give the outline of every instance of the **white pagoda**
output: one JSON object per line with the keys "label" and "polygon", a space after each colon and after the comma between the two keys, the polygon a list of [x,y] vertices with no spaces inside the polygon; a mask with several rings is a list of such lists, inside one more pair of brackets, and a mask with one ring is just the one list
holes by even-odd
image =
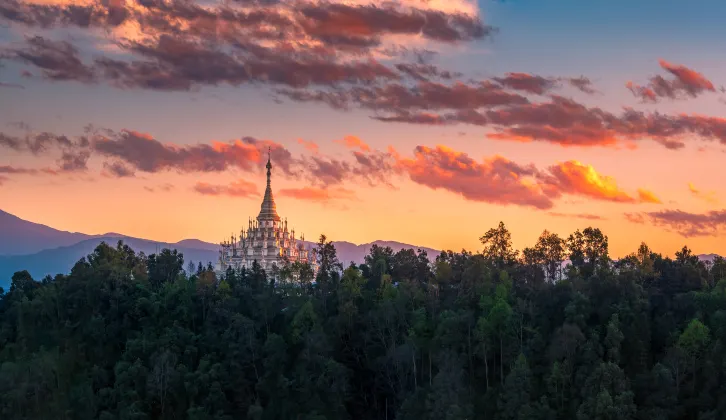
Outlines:
{"label": "white pagoda", "polygon": [[221,243],[220,256],[217,266],[218,273],[223,274],[229,266],[239,271],[243,266],[250,270],[255,259],[268,276],[273,276],[283,266],[285,258],[290,262],[309,262],[315,270],[312,248],[304,246],[304,235],[300,239],[300,243],[296,238],[294,229],[288,230],[287,220],[282,221],[276,210],[276,206],[271,189],[271,171],[272,167],[268,153],[267,172],[267,181],[265,193],[259,214],[256,219],[249,219],[247,230],[241,229],[239,239],[232,235],[230,239]]}

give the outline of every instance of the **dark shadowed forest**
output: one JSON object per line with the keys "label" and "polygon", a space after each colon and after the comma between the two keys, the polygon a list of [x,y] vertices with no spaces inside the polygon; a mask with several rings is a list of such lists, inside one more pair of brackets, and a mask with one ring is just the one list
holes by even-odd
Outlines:
{"label": "dark shadowed forest", "polygon": [[399,419],[403,420],[516,419],[721,419],[726,410],[726,261],[703,263],[685,247],[672,258],[653,253],[645,243],[630,256],[614,261],[608,255],[608,238],[598,229],[588,228],[564,238],[545,231],[533,247],[514,251],[508,229],[502,224],[481,236],[481,253],[444,251],[432,264],[424,252],[373,247],[362,265],[339,262],[333,245],[322,235],[315,253],[319,270],[298,263],[285,265],[275,273],[265,273],[255,264],[251,269],[229,270],[220,278],[207,266],[187,262],[176,251],[164,250],[156,255],[137,254],[127,246],[101,244],[67,273],[34,281],[27,272],[16,272],[0,301],[0,419]]}

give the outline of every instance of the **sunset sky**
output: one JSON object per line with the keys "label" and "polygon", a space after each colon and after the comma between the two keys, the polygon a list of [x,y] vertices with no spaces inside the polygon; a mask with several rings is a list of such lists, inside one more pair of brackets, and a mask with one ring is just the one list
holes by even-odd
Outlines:
{"label": "sunset sky", "polygon": [[439,249],[480,250],[479,237],[501,220],[511,230],[515,248],[531,247],[544,228],[564,236],[588,226],[600,227],[609,238],[613,258],[635,251],[641,241],[669,256],[686,244],[696,253],[726,253],[726,194],[726,92],[726,56],[724,52],[726,2],[715,0],[684,2],[656,0],[491,0],[307,1],[285,0],[179,1],[155,0],[4,0],[0,9],[0,210],[59,229],[93,234],[111,232],[170,242],[192,237],[216,243],[235,233],[260,211],[268,147],[272,150],[273,188],[279,214],[310,240],[324,232],[330,239],[362,243],[378,240],[392,240]]}

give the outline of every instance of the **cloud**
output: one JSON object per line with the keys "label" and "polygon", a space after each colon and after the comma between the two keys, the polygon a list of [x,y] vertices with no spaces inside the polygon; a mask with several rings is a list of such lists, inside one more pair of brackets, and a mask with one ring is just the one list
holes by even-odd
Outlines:
{"label": "cloud", "polygon": [[487,134],[488,138],[499,140],[529,142],[533,141],[546,142],[563,146],[592,147],[612,147],[622,145],[630,147],[644,140],[651,140],[671,150],[683,148],[686,140],[718,141],[726,145],[726,119],[700,115],[648,113],[626,108],[620,115],[595,107],[589,107],[565,97],[552,94],[548,101],[530,102],[526,97],[506,91],[500,86],[490,82],[444,84],[423,81],[412,88],[395,83],[384,86],[369,88],[364,87],[334,92],[308,91],[281,91],[293,100],[322,102],[337,108],[346,109],[356,106],[374,110],[373,118],[379,121],[431,125],[466,124],[493,128],[494,132]]}
{"label": "cloud", "polygon": [[650,191],[643,189],[638,189],[638,200],[641,202],[645,203],[662,204],[662,202],[655,194]]}
{"label": "cloud", "polygon": [[28,39],[26,47],[13,49],[8,58],[23,61],[41,70],[42,76],[52,80],[76,80],[84,83],[105,82],[120,88],[137,88],[159,90],[190,90],[193,86],[227,84],[234,86],[249,83],[280,84],[295,87],[315,85],[359,84],[402,78],[452,78],[454,74],[425,63],[405,63],[393,68],[375,59],[394,47],[423,41],[442,45],[469,42],[485,38],[496,32],[468,8],[439,7],[439,2],[402,1],[396,3],[378,0],[358,4],[348,2],[242,1],[211,5],[182,1],[141,0],[121,2],[94,1],[84,4],[39,5],[15,0],[9,0],[0,6],[0,17],[16,25],[45,28],[74,26],[97,36],[102,30],[108,38],[105,42],[127,56],[122,60],[103,56],[99,50],[92,61],[82,62],[77,48],[65,41],[54,41],[38,37]]}
{"label": "cloud", "polygon": [[675,150],[685,147],[685,141],[695,136],[706,141],[716,141],[726,145],[726,119],[722,118],[698,115],[666,115],[658,113],[647,113],[627,108],[621,115],[613,114],[596,107],[590,108],[567,98],[553,96],[549,102],[514,105],[487,111],[484,118],[467,119],[455,118],[459,121],[477,125],[490,125],[498,131],[487,136],[493,139],[515,141],[539,141],[557,144],[563,146],[612,146],[620,144],[630,145],[647,138],[669,149]]}
{"label": "cloud", "polygon": [[325,203],[338,200],[353,200],[357,197],[354,191],[343,188],[336,188],[332,189],[328,188],[302,187],[304,188],[287,188],[278,190],[279,195],[305,201],[321,202]]}
{"label": "cloud", "polygon": [[58,163],[59,167],[62,172],[81,172],[87,170],[87,162],[90,156],[90,151],[86,150],[83,150],[75,152],[63,152],[63,153]]}
{"label": "cloud", "polygon": [[640,188],[635,196],[620,189],[613,178],[600,174],[591,166],[575,161],[569,161],[550,166],[544,170],[539,169],[532,165],[523,165],[499,156],[489,157],[480,162],[473,159],[464,153],[456,151],[445,146],[439,145],[434,148],[419,146],[414,149],[414,158],[405,158],[393,149],[389,152],[395,158],[398,169],[416,183],[436,190],[441,189],[461,195],[468,200],[485,202],[494,204],[527,206],[545,210],[552,209],[555,201],[566,195],[588,197],[595,200],[622,203],[660,203],[659,199],[649,191]]}
{"label": "cloud", "polygon": [[582,92],[588,94],[594,94],[598,92],[593,88],[593,84],[591,80],[583,75],[579,77],[571,78],[566,79],[567,83],[576,88]]}
{"label": "cloud", "polygon": [[364,152],[370,152],[371,150],[370,146],[356,136],[349,135],[340,140],[335,140],[335,144],[336,143],[340,144],[352,149],[359,149]]}
{"label": "cloud", "polygon": [[301,161],[301,172],[309,181],[317,186],[326,188],[334,185],[338,185],[347,181],[363,181],[372,186],[381,184],[391,186],[390,177],[400,173],[392,156],[388,153],[375,150],[368,152],[352,151],[353,160],[344,160],[321,155],[317,156],[303,157]]}
{"label": "cloud", "polygon": [[128,17],[129,12],[120,1],[68,2],[57,2],[57,4],[44,4],[36,1],[26,2],[15,0],[5,0],[0,6],[0,16],[12,22],[30,26],[49,28],[57,26],[75,26],[83,28],[108,26],[112,27],[120,25]]}
{"label": "cloud", "polygon": [[13,83],[4,82],[0,81],[0,88],[13,88],[22,89],[26,88],[22,85]]}
{"label": "cloud", "polygon": [[554,217],[565,218],[569,219],[574,218],[588,220],[608,220],[603,217],[598,215],[582,213],[576,214],[565,213],[553,212],[548,212],[547,214]]}
{"label": "cloud", "polygon": [[24,168],[5,165],[0,165],[0,174],[33,174],[37,173],[37,169]]}
{"label": "cloud", "polygon": [[700,190],[696,188],[694,184],[689,182],[688,185],[689,190],[693,196],[697,198],[712,204],[718,204],[718,199],[715,191],[705,192]]}
{"label": "cloud", "polygon": [[420,62],[416,63],[400,63],[395,65],[395,68],[400,72],[407,76],[419,81],[429,81],[432,79],[451,80],[462,76],[461,73],[444,70],[435,65]]}
{"label": "cloud", "polygon": [[121,162],[115,162],[111,163],[105,162],[104,167],[107,175],[111,177],[121,178],[128,177],[134,177],[134,171],[123,163]]}
{"label": "cloud", "polygon": [[359,150],[353,152],[350,159],[343,160],[318,154],[294,156],[283,145],[267,140],[260,140],[248,137],[229,142],[202,143],[184,146],[162,143],[150,135],[129,130],[123,130],[119,132],[106,132],[106,135],[96,135],[90,147],[97,153],[122,163],[130,169],[150,173],[165,171],[190,172],[221,172],[234,169],[252,173],[261,171],[266,160],[269,147],[274,168],[286,176],[298,178],[303,177],[315,185],[324,187],[342,184],[349,181],[362,180],[372,185],[387,184],[389,175],[395,172],[392,159],[388,154],[372,150],[363,143],[358,145]]}
{"label": "cloud", "polygon": [[486,135],[491,139],[526,142],[545,142],[568,147],[634,147],[640,142],[650,140],[674,151],[685,147],[687,141],[717,141],[726,145],[726,118],[689,114],[668,115],[656,112],[641,112],[628,107],[618,114],[596,107],[589,107],[570,98],[552,94],[545,100],[535,102],[520,93],[539,93],[551,88],[554,81],[564,81],[588,93],[595,93],[590,80],[584,77],[574,78],[544,78],[539,76],[517,73],[492,80],[444,83],[425,80],[410,84],[396,81],[376,86],[343,87],[332,89],[283,89],[276,92],[296,102],[318,102],[340,110],[359,108],[373,111],[371,117],[376,121],[428,125],[448,125],[465,124],[491,128],[493,132]]}
{"label": "cloud", "polygon": [[524,91],[533,94],[542,95],[553,89],[557,86],[557,80],[552,78],[546,78],[541,76],[528,74],[529,73],[507,73],[505,77],[494,77],[493,80],[503,86],[516,90]]}
{"label": "cloud", "polygon": [[[0,133],[0,148],[4,147],[19,152],[29,152],[34,155],[38,155],[56,149],[67,151],[84,145],[84,141],[81,137],[75,142],[65,136],[46,132],[28,133],[23,138],[2,133]],[[22,122],[17,124],[17,128],[29,130],[29,126],[25,125]]]}
{"label": "cloud", "polygon": [[664,210],[664,211],[648,213],[643,215],[649,219],[654,225],[669,229],[685,237],[708,236],[717,236],[721,233],[721,229],[726,227],[726,210],[716,210],[705,213],[691,213],[678,210]]}
{"label": "cloud", "polygon": [[573,160],[557,164],[549,167],[547,177],[549,182],[556,186],[557,190],[564,194],[581,195],[599,200],[626,203],[644,202],[649,203],[660,203],[660,200],[647,190],[638,190],[638,196],[634,197],[619,188],[615,180],[611,177],[603,175],[597,172],[594,167]]}
{"label": "cloud", "polygon": [[[634,145],[647,138],[669,149],[680,149],[693,137],[726,144],[726,120],[718,117],[648,113],[627,109],[617,114],[550,94],[563,83],[588,94],[596,93],[588,77],[547,77],[525,73],[511,73],[488,80],[457,80],[462,76],[429,62],[428,47],[450,48],[451,43],[464,44],[489,37],[496,31],[483,23],[474,3],[407,0],[398,2],[364,1],[299,2],[290,0],[225,2],[219,5],[150,0],[39,4],[8,0],[0,8],[0,18],[11,22],[11,29],[20,26],[54,28],[71,26],[99,37],[102,32],[118,54],[111,56],[100,50],[87,55],[68,42],[36,36],[26,38],[24,45],[8,47],[2,55],[34,67],[47,79],[109,84],[123,89],[190,90],[207,85],[272,85],[277,95],[299,102],[318,102],[342,110],[360,108],[372,111],[370,116],[376,121],[431,125],[466,124],[492,128],[491,139],[522,141],[540,141],[565,146],[592,147]],[[653,77],[642,93],[647,97],[692,97],[714,89],[713,83],[695,70],[661,60],[660,65],[672,78]],[[527,95],[552,95],[536,102]]]}
{"label": "cloud", "polygon": [[68,137],[61,135],[57,135],[46,132],[42,132],[38,134],[26,136],[25,146],[35,155],[45,152],[54,147],[59,147],[66,150],[74,146],[73,142]]}
{"label": "cloud", "polygon": [[144,189],[149,192],[154,192],[158,191],[167,192],[171,191],[175,188],[173,184],[169,183],[165,183],[155,187],[148,186],[144,186]]}
{"label": "cloud", "polygon": [[624,213],[624,218],[628,221],[635,224],[644,224],[645,222],[645,218],[643,214],[644,213]]}
{"label": "cloud", "polygon": [[382,184],[390,186],[389,176],[397,172],[390,154],[374,150],[351,135],[346,144],[357,148],[344,160],[321,154],[315,142],[299,140],[312,155],[294,155],[286,148],[277,142],[246,137],[226,142],[216,141],[179,146],[172,143],[163,143],[149,134],[127,129],[116,131],[88,126],[84,135],[73,138],[50,133],[30,134],[23,139],[0,133],[0,146],[23,152],[39,155],[55,148],[60,150],[59,169],[53,173],[87,170],[87,160],[93,157],[105,158],[103,175],[111,177],[133,177],[135,172],[154,173],[169,171],[188,173],[222,172],[236,170],[248,173],[261,173],[270,151],[275,172],[286,177],[306,180],[318,187],[328,187],[351,181],[362,181],[372,185]]}
{"label": "cloud", "polygon": [[21,139],[17,137],[8,135],[0,132],[0,147],[8,148],[16,151],[20,151],[23,147],[23,143]]}
{"label": "cloud", "polygon": [[327,42],[346,42],[356,44],[368,44],[376,42],[376,37],[390,34],[419,35],[433,40],[445,42],[469,41],[482,38],[492,33],[492,28],[483,25],[478,18],[461,13],[447,13],[440,11],[415,8],[404,10],[387,5],[382,7],[374,5],[363,6],[359,5],[348,5],[337,3],[318,3],[301,8],[300,12],[306,19],[301,22],[307,34]]}
{"label": "cloud", "polygon": [[374,119],[384,122],[392,122],[407,123],[427,125],[444,125],[452,123],[452,119],[437,114],[422,112],[417,112],[413,113],[406,111],[397,111],[395,115],[379,116],[371,117]]}
{"label": "cloud", "polygon": [[319,145],[313,141],[306,141],[302,139],[298,139],[297,142],[302,145],[307,150],[313,153],[314,154],[318,154],[319,152]]}
{"label": "cloud", "polygon": [[397,157],[397,165],[402,168],[413,182],[436,190],[441,189],[458,194],[469,200],[505,205],[513,204],[541,209],[548,209],[554,206],[552,199],[557,196],[557,192],[549,190],[547,186],[539,184],[534,180],[537,170],[532,166],[521,166],[500,156],[490,158],[482,162],[478,162],[471,158],[467,154],[455,151],[445,146],[440,145],[433,148],[422,146],[416,146],[413,158]]}
{"label": "cloud", "polygon": [[673,64],[661,59],[659,62],[660,66],[675,78],[669,80],[659,75],[651,77],[647,85],[641,86],[630,81],[625,85],[633,94],[644,102],[650,102],[654,103],[663,98],[674,99],[694,98],[705,92],[717,92],[713,83],[702,74],[685,66]]}
{"label": "cloud", "polygon": [[230,142],[214,142],[210,144],[201,143],[196,145],[180,146],[173,144],[164,144],[147,134],[129,130],[123,130],[110,136],[98,136],[92,146],[94,151],[104,156],[116,159],[139,171],[150,173],[168,170],[175,170],[181,172],[219,172],[234,168],[249,172],[260,169],[266,160],[267,148],[272,148],[272,156],[276,163],[276,167],[289,172],[292,159],[289,151],[279,144],[247,137]]}
{"label": "cloud", "polygon": [[288,96],[292,100],[303,102],[311,101],[322,102],[338,108],[347,109],[353,105],[381,112],[385,111],[400,114],[419,110],[424,111],[453,109],[458,110],[469,110],[483,107],[487,108],[517,104],[525,104],[530,102],[527,98],[519,94],[506,91],[503,87],[489,81],[470,83],[456,82],[447,84],[428,81],[422,81],[411,85],[406,85],[398,83],[390,83],[383,86],[371,87],[356,87],[346,90],[340,90],[333,92],[306,92],[281,90],[277,93]]}
{"label": "cloud", "polygon": [[217,185],[201,182],[197,183],[193,188],[194,191],[202,195],[217,196],[226,196],[242,198],[248,198],[260,196],[256,184],[243,180],[238,180],[228,185]]}
{"label": "cloud", "polygon": [[38,36],[26,38],[26,48],[9,48],[6,54],[6,58],[18,60],[37,67],[45,78],[58,81],[77,81],[87,83],[92,83],[97,79],[93,69],[82,62],[78,49],[67,41],[55,41]]}

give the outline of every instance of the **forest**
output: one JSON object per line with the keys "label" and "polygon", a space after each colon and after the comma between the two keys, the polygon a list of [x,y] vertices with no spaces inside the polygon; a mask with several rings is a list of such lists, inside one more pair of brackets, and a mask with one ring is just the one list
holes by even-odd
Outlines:
{"label": "forest", "polygon": [[533,246],[520,251],[513,249],[510,233],[502,222],[482,235],[477,253],[444,251],[432,262],[424,252],[374,246],[361,265],[338,260],[334,246],[322,234],[314,254],[319,268],[315,274],[310,265],[287,262],[274,273],[266,273],[257,265],[217,276],[209,265],[186,261],[175,249],[144,256],[120,242],[114,246],[103,243],[75,264],[70,273],[35,280],[25,271],[14,273],[9,290],[0,291],[0,419],[242,419],[265,420],[382,419],[387,420],[544,419],[721,419],[726,413],[726,262],[721,258],[705,264],[685,246],[672,258],[657,254],[644,243],[629,256],[614,261],[608,253],[608,237],[592,226],[563,237],[545,230]]}

